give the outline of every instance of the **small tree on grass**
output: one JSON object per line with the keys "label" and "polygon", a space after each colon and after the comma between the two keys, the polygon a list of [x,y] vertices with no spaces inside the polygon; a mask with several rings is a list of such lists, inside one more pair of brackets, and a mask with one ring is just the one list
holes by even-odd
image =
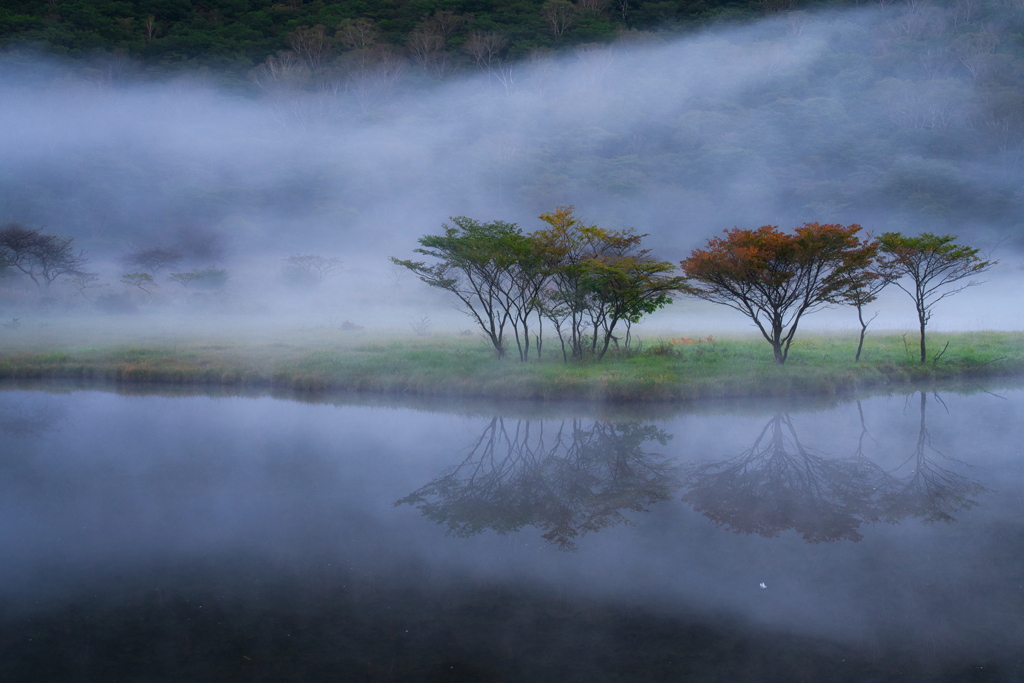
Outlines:
{"label": "small tree on grass", "polygon": [[567,359],[566,345],[574,360],[592,357],[603,360],[620,322],[630,325],[639,321],[644,314],[651,313],[672,302],[671,295],[683,286],[683,279],[672,274],[676,270],[671,262],[661,262],[652,258],[650,251],[640,247],[643,237],[632,229],[614,231],[586,225],[574,217],[572,206],[563,206],[539,217],[551,227],[533,234],[548,266],[552,287],[546,291],[545,314],[554,325],[563,349],[563,357]]}
{"label": "small tree on grass", "polygon": [[726,237],[710,239],[705,249],[694,250],[689,258],[681,262],[686,281],[684,291],[700,298],[738,310],[749,317],[772,347],[777,364],[784,364],[802,316],[834,303],[849,303],[852,294],[862,287],[868,275],[867,269],[878,251],[875,244],[856,235],[863,229],[858,225],[806,223],[789,235],[769,225],[753,230],[734,229],[725,231]]}
{"label": "small tree on grass", "polygon": [[867,329],[870,324],[877,316],[877,312],[868,319],[864,318],[864,306],[876,300],[881,291],[892,282],[887,272],[876,270],[867,270],[861,280],[849,293],[846,301],[857,309],[858,319],[861,327],[858,345],[855,357],[855,362],[859,362]]}
{"label": "small tree on grass", "polygon": [[[505,355],[505,330],[512,329],[521,361],[527,361],[530,349],[531,315],[552,320],[562,343],[563,357],[568,360],[567,345],[574,360],[605,355],[619,323],[630,324],[672,301],[669,295],[682,285],[682,279],[669,274],[676,269],[671,263],[654,261],[647,250],[639,248],[642,236],[631,230],[613,231],[585,225],[573,217],[573,207],[559,207],[552,213],[539,217],[552,227],[525,236],[516,225],[499,221],[483,223],[464,217],[453,218],[444,235],[422,237],[417,252],[436,258],[437,264],[392,259],[393,263],[408,268],[428,284],[454,293],[491,341],[499,357]],[[542,339],[539,332],[536,336],[538,356]]]}
{"label": "small tree on grass", "polygon": [[[411,270],[426,284],[451,292],[460,300],[464,311],[475,321],[490,341],[499,357],[505,356],[505,327],[518,326],[524,311],[530,312],[526,294],[517,290],[524,282],[517,274],[516,255],[529,252],[528,244],[517,225],[499,221],[483,223],[461,216],[451,218],[452,225],[444,224],[444,235],[428,235],[418,240],[422,247],[414,251],[437,260],[436,264],[391,258],[393,263]],[[520,348],[520,358],[525,361],[529,342],[526,335],[526,349]]]}
{"label": "small tree on grass", "polygon": [[121,281],[124,285],[135,287],[141,290],[151,297],[153,296],[148,288],[153,287],[159,287],[150,274],[143,272],[136,272],[123,275]]}
{"label": "small tree on grass", "polygon": [[998,261],[988,261],[981,257],[978,249],[956,244],[956,237],[951,235],[938,236],[931,233],[923,233],[915,237],[906,236],[897,232],[887,232],[879,238],[881,271],[913,299],[917,311],[920,331],[920,364],[926,363],[926,327],[932,316],[933,308],[939,301],[981,283],[971,278],[990,269]]}
{"label": "small tree on grass", "polygon": [[96,275],[92,273],[83,273],[75,274],[65,280],[65,283],[69,284],[79,291],[88,302],[89,298],[85,290],[109,286],[106,284],[98,284],[100,278]]}

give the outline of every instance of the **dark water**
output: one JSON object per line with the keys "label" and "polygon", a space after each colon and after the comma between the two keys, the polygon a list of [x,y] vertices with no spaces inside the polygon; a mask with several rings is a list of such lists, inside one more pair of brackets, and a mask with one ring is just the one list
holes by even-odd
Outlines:
{"label": "dark water", "polygon": [[1024,391],[896,395],[821,407],[753,403],[636,421],[636,415],[512,405],[496,417],[479,405],[434,412],[406,407],[312,404],[269,398],[123,396],[110,393],[7,390],[0,400],[0,681],[272,681],[276,680],[431,681],[822,681],[1024,681]]}

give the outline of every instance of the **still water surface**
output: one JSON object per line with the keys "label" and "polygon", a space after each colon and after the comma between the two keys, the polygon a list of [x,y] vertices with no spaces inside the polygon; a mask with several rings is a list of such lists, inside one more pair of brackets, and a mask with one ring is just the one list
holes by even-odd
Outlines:
{"label": "still water surface", "polygon": [[1024,391],[895,395],[818,407],[753,402],[643,420],[568,408],[451,406],[445,413],[399,406],[303,403],[275,398],[126,396],[96,391],[22,391],[0,391],[0,680],[606,681],[1024,680]]}

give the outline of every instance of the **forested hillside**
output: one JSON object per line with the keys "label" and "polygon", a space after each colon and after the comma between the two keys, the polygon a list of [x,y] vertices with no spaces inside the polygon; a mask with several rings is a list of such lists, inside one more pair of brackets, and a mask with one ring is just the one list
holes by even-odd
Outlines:
{"label": "forested hillside", "polygon": [[515,59],[534,52],[591,42],[609,42],[623,31],[636,28],[670,30],[701,25],[716,18],[755,17],[793,7],[794,0],[576,0],[376,0],[304,2],[300,0],[147,0],[130,2],[109,0],[15,0],[0,7],[0,44],[37,46],[47,53],[87,59],[105,53],[121,53],[160,72],[205,66],[241,75],[273,53],[290,48],[288,37],[296,31],[323,25],[329,40],[337,40],[340,48],[353,47],[353,26],[359,24],[369,28],[381,42],[413,53],[446,52],[453,68],[459,60],[471,59],[475,35],[500,33],[503,53]]}
{"label": "forested hillside", "polygon": [[[246,244],[377,244],[422,233],[454,214],[529,222],[556,205],[575,204],[584,216],[612,227],[634,226],[679,255],[722,228],[812,221],[857,222],[872,230],[953,232],[978,242],[1024,236],[1024,0],[964,0],[778,12],[757,21],[724,23],[686,34],[621,28],[655,20],[651,4],[605,5],[572,4],[575,20],[558,36],[544,22],[544,2],[385,5],[385,3],[307,3],[295,7],[255,3],[24,3],[19,15],[7,9],[6,36],[53,35],[50,52],[87,22],[76,11],[95,17],[94,42],[106,56],[87,55],[83,42],[63,44],[83,59],[39,60],[12,43],[0,61],[3,95],[0,183],[2,217],[75,235],[87,246],[114,249],[128,241],[152,241],[183,226],[201,227]],[[185,78],[160,71],[174,44],[184,65]],[[226,94],[224,84],[244,85],[244,96]],[[684,16],[679,4],[671,3],[673,22]]]}

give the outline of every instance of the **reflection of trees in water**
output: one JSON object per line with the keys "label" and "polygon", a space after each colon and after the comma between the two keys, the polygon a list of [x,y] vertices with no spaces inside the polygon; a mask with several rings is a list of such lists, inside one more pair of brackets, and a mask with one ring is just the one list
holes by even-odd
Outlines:
{"label": "reflection of trees in water", "polygon": [[504,534],[531,524],[545,531],[542,537],[564,549],[575,549],[575,537],[611,526],[630,522],[622,511],[642,511],[655,502],[669,499],[677,489],[676,470],[660,455],[644,451],[647,441],[664,445],[671,436],[651,424],[572,420],[555,424],[528,420],[508,421],[495,417],[470,449],[465,460],[396,504],[414,504],[426,517],[447,525],[452,534],[466,537],[489,529]]}
{"label": "reflection of trees in water", "polygon": [[[714,522],[738,532],[773,536],[792,528],[810,542],[860,540],[859,526],[876,521],[895,523],[911,515],[926,523],[955,521],[954,513],[977,505],[971,497],[986,489],[979,483],[940,465],[931,455],[945,456],[933,448],[926,421],[926,396],[922,392],[920,427],[916,451],[907,462],[890,472],[883,469],[864,454],[865,439],[870,436],[858,401],[861,431],[855,451],[847,458],[830,458],[802,445],[788,415],[777,415],[770,420],[749,450],[730,460],[694,464],[686,469],[683,485],[687,489],[683,499]],[[898,476],[908,462],[915,467],[907,476]]]}
{"label": "reflection of trees in water", "polygon": [[685,501],[717,523],[739,532],[755,533],[766,536],[777,536],[781,531],[792,528],[809,541],[859,540],[858,527],[864,522],[878,519],[872,494],[873,471],[860,459],[840,459],[824,456],[804,446],[800,441],[788,415],[777,415],[769,421],[751,447],[734,459],[693,464],[687,471]]}
{"label": "reflection of trees in water", "polygon": [[974,507],[978,503],[970,497],[987,490],[982,484],[941,466],[933,455],[937,455],[946,460],[953,460],[934,448],[926,420],[927,393],[920,392],[920,420],[919,435],[914,453],[896,471],[902,470],[908,465],[912,466],[910,473],[899,479],[893,477],[881,498],[882,507],[885,511],[885,521],[897,521],[908,516],[916,517],[927,523],[956,521],[954,514]]}
{"label": "reflection of trees in water", "polygon": [[907,462],[888,471],[865,454],[865,446],[872,442],[859,401],[860,435],[849,457],[832,457],[802,444],[789,414],[771,417],[748,450],[731,459],[674,466],[664,456],[643,450],[648,441],[664,445],[672,437],[651,423],[568,420],[560,423],[492,418],[462,462],[396,504],[412,504],[430,519],[447,525],[452,534],[465,537],[489,530],[504,534],[531,525],[544,530],[543,538],[563,549],[574,549],[577,536],[629,521],[624,511],[642,511],[682,490],[682,499],[715,523],[737,532],[773,537],[790,528],[812,543],[861,539],[860,526],[874,522],[895,523],[912,516],[926,523],[955,521],[955,513],[977,505],[972,497],[985,490],[981,484],[942,465],[935,456],[952,461],[933,447],[926,421],[926,397],[922,392],[920,426],[916,449]]}
{"label": "reflection of trees in water", "polygon": [[66,411],[48,401],[37,403],[25,401],[18,402],[0,402],[0,432],[6,436],[25,438],[41,436],[46,433],[57,429],[57,424],[67,418]]}

